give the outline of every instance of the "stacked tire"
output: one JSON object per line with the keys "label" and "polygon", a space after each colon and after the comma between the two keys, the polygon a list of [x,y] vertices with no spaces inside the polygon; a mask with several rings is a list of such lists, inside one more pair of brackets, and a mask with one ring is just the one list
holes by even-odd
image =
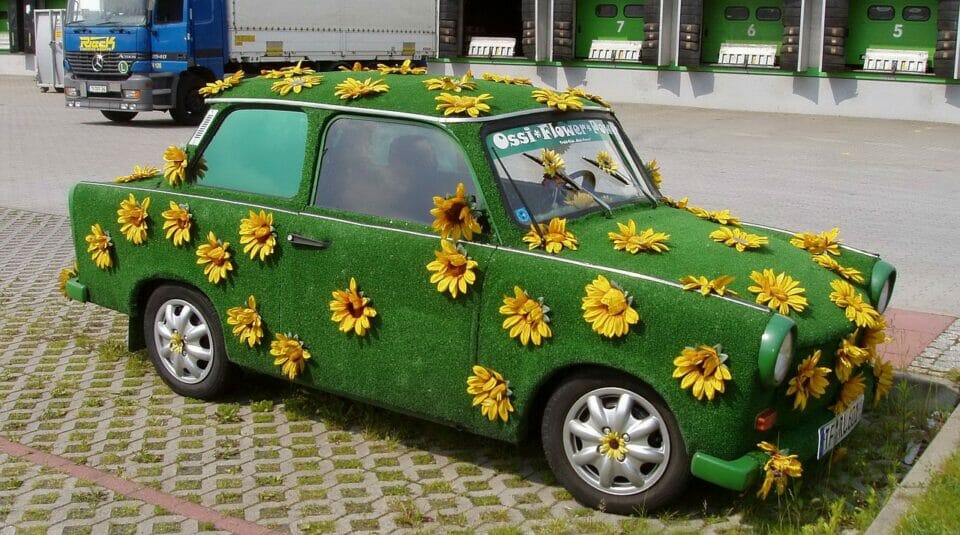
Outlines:
{"label": "stacked tire", "polygon": [[660,34],[660,2],[648,1],[644,6],[644,39],[641,51],[641,63],[653,65],[657,65],[659,60]]}
{"label": "stacked tire", "polygon": [[845,54],[845,40],[848,30],[849,0],[826,0],[824,24],[822,64],[821,71],[826,72],[844,71],[846,67]]}
{"label": "stacked tire", "polygon": [[787,71],[797,71],[799,63],[800,31],[801,25],[801,10],[802,0],[785,0],[784,4],[782,21],[784,28],[779,60],[781,69]]}
{"label": "stacked tire", "polygon": [[573,28],[574,26],[574,5],[573,0],[554,0],[553,15],[553,61],[564,61],[573,60],[574,56]]}
{"label": "stacked tire", "polygon": [[682,0],[680,8],[680,23],[678,65],[692,67],[699,66],[701,62],[702,21],[703,17],[703,0]]}
{"label": "stacked tire", "polygon": [[937,76],[952,79],[956,78],[958,73],[955,71],[958,30],[958,4],[958,0],[939,0],[938,5],[937,19],[938,29],[937,43],[934,58],[934,71]]}
{"label": "stacked tire", "polygon": [[459,57],[461,55],[460,51],[458,35],[458,21],[460,17],[460,2],[457,0],[440,0],[439,9],[438,32],[438,57],[445,58]]}
{"label": "stacked tire", "polygon": [[524,56],[531,60],[536,60],[536,13],[535,0],[522,0],[521,11],[522,28],[521,45],[521,49]]}

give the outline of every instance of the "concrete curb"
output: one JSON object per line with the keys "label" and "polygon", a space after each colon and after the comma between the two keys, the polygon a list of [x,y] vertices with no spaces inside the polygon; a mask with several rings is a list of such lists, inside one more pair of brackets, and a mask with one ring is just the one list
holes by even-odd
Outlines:
{"label": "concrete curb", "polygon": [[[945,462],[957,449],[960,444],[960,405],[953,410],[951,415],[920,457],[899,485],[866,531],[865,535],[885,535],[893,533],[901,518],[909,508],[915,498],[923,494],[934,474],[938,473]],[[934,396],[929,408],[955,406],[958,395],[956,385],[945,380],[932,377],[913,374],[897,374],[897,379],[928,387],[928,399]]]}

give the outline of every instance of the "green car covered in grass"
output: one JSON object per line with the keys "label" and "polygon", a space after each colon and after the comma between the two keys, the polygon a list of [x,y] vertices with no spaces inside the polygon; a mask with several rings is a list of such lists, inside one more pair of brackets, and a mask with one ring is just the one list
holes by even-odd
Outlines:
{"label": "green car covered in grass", "polygon": [[163,170],[142,167],[112,183],[80,182],[70,193],[70,214],[79,265],[60,276],[66,295],[128,314],[130,347],[147,348],[159,374],[178,394],[206,399],[237,387],[239,367],[511,442],[539,439],[557,479],[582,503],[621,514],[652,508],[677,498],[691,475],[738,491],[759,484],[762,495],[801,475],[800,461],[824,456],[857,424],[864,406],[888,391],[892,370],[875,355],[895,278],[894,268],[873,255],[841,245],[836,230],[798,234],[740,222],[726,211],[710,211],[661,196],[656,169],[641,160],[603,99],[576,89],[555,93],[506,76],[432,78],[406,66],[374,72],[315,73],[298,65],[246,79],[239,73],[206,88],[212,109],[186,146],[167,148]]}

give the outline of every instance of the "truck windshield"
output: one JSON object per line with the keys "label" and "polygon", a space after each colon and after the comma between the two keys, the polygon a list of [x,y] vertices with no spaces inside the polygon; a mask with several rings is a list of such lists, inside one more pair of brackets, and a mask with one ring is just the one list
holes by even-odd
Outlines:
{"label": "truck windshield", "polygon": [[147,0],[72,0],[68,2],[67,15],[67,24],[75,26],[145,26],[147,13]]}
{"label": "truck windshield", "polygon": [[524,225],[536,222],[545,222],[554,217],[574,217],[624,204],[649,199],[639,169],[640,162],[635,162],[626,146],[626,142],[615,122],[602,119],[575,119],[560,121],[535,123],[493,132],[486,137],[485,143],[497,173],[504,196],[516,221]]}

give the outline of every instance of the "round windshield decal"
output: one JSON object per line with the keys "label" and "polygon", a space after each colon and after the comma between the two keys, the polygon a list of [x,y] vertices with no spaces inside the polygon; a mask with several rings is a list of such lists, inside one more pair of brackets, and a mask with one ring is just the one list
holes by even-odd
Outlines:
{"label": "round windshield decal", "polygon": [[129,66],[127,62],[125,61],[120,61],[118,64],[118,71],[122,74],[126,74],[129,70]]}

